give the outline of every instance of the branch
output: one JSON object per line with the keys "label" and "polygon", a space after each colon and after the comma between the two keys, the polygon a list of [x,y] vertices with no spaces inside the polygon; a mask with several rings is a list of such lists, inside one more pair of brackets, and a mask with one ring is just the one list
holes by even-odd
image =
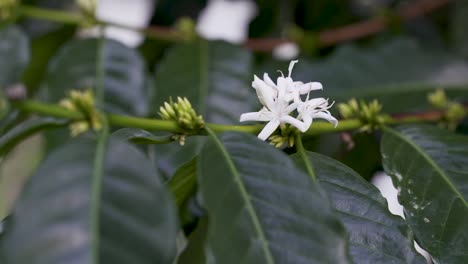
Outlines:
{"label": "branch", "polygon": [[[318,33],[317,43],[319,47],[325,47],[369,36],[385,30],[389,25],[392,19],[388,17],[377,17],[365,21],[352,24],[338,28],[323,31]],[[90,18],[75,13],[57,10],[49,10],[25,5],[21,5],[17,8],[20,16],[46,20],[67,24],[72,24],[80,26],[89,26],[93,22]],[[138,28],[118,23],[100,20],[95,20],[94,23],[104,26],[113,26],[130,30],[144,34],[148,38],[174,42],[183,41],[184,37],[182,33],[175,29],[170,27],[151,26],[147,28]],[[423,16],[444,6],[450,2],[450,0],[419,0],[399,8],[395,13],[397,18],[404,21]],[[245,47],[254,51],[261,52],[269,52],[278,46],[287,43],[295,43],[287,38],[254,38],[247,40],[244,44]]]}
{"label": "branch", "polygon": [[[377,17],[365,21],[352,24],[342,27],[323,31],[318,33],[318,45],[321,47],[331,46],[336,44],[369,36],[384,30],[388,27],[391,19],[383,17]],[[397,10],[396,13],[398,18],[405,21],[414,19],[423,16],[436,10],[444,6],[450,2],[450,0],[421,0],[406,5]],[[244,44],[246,47],[255,51],[267,52],[282,44],[294,42],[284,38],[277,39],[273,38],[259,38],[257,39],[250,39]]]}
{"label": "branch", "polygon": [[[183,132],[175,121],[171,121],[111,114],[105,114],[110,125],[120,127],[136,128],[155,131],[162,131],[174,133],[179,133]],[[55,104],[50,104],[29,100],[25,100],[14,103],[15,107],[27,113],[35,113],[41,115],[69,119],[73,121],[82,120],[86,117],[77,111],[72,111]],[[364,124],[357,119],[350,119],[348,120],[341,120],[336,128],[331,124],[327,122],[314,122],[310,129],[304,134],[308,135],[315,135],[340,132],[353,130],[361,128]],[[441,111],[430,111],[432,112],[409,114],[395,116],[387,120],[386,125],[394,125],[410,123],[431,122],[439,122],[445,113]],[[262,130],[263,125],[229,125],[206,123],[206,126],[215,132],[220,133],[230,131],[242,132],[256,134]]]}

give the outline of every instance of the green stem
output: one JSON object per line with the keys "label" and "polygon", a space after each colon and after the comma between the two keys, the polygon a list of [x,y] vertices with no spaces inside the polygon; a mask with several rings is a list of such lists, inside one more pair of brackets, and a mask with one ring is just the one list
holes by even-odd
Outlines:
{"label": "green stem", "polygon": [[27,17],[34,19],[40,19],[60,23],[86,27],[95,25],[100,27],[111,26],[136,32],[142,33],[149,38],[166,41],[178,41],[182,40],[182,36],[175,31],[152,30],[145,28],[139,28],[115,22],[100,20],[92,17],[84,16],[83,15],[65,11],[57,10],[45,9],[27,5],[20,5],[18,8],[18,16]]}
{"label": "green stem", "polygon": [[79,112],[75,111],[69,110],[58,105],[41,103],[40,102],[26,100],[24,101],[18,102],[12,105],[25,112],[36,113],[42,115],[55,117],[60,118],[65,118],[73,120],[81,120],[85,118],[83,114]]}
{"label": "green stem", "polygon": [[151,39],[167,41],[172,41],[177,42],[175,41],[180,41],[183,39],[182,36],[174,31],[164,31],[166,32],[160,34],[156,30],[152,30],[149,28],[140,28],[127,25],[111,21],[97,20],[97,23],[104,26],[109,26],[116,27],[118,28],[140,33]]}
{"label": "green stem", "polygon": [[[109,125],[120,127],[137,128],[156,131],[165,131],[175,133],[180,133],[184,131],[173,121],[136,117],[112,114],[106,114]],[[42,115],[68,119],[73,120],[81,120],[85,118],[81,113],[63,108],[58,105],[50,104],[27,100],[15,103],[14,106],[23,111]],[[330,133],[334,133],[358,129],[364,125],[358,119],[351,119],[349,120],[341,120],[336,128],[332,124],[325,122],[314,122],[309,130],[304,135],[311,136]],[[256,125],[228,125],[208,123],[205,125],[216,133],[220,133],[230,131],[242,132],[256,134],[260,132],[264,125],[260,124]],[[427,117],[415,115],[413,116],[409,115],[403,118],[389,118],[386,122],[387,125],[395,125],[411,123],[432,122],[436,122],[440,120],[441,115],[435,115]]]}
{"label": "green stem", "polygon": [[336,128],[330,123],[326,122],[314,122],[311,127],[306,133],[305,131],[305,135],[316,135],[333,132],[340,132],[352,130],[360,128],[363,124],[357,119],[351,119],[347,120],[340,120]]}
{"label": "green stem", "polygon": [[316,176],[311,163],[310,162],[307,157],[306,151],[303,145],[302,140],[301,134],[297,133],[295,137],[295,142],[297,153],[299,153],[300,156],[306,168],[307,173],[309,174],[314,181],[316,180]]}
{"label": "green stem", "polygon": [[26,5],[20,5],[18,8],[18,15],[27,17],[32,18],[51,21],[65,24],[69,24],[73,25],[84,26],[88,25],[88,21],[86,17],[77,14],[64,11],[45,9],[35,7]]}
{"label": "green stem", "polygon": [[112,114],[108,114],[108,119],[110,124],[115,126],[124,127],[138,128],[148,130],[155,130],[172,132],[176,133],[183,132],[176,122],[172,121],[145,118],[126,116]]}
{"label": "green stem", "polygon": [[232,125],[212,124],[206,124],[207,128],[208,127],[215,132],[218,133],[227,132],[225,131],[243,132],[248,133],[255,134],[260,132],[264,126],[265,125]]}

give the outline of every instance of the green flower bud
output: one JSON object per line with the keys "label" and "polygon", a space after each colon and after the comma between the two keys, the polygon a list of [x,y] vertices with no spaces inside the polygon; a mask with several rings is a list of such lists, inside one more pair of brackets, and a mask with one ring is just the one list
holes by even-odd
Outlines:
{"label": "green flower bud", "polygon": [[11,18],[12,18],[15,13],[15,9],[18,3],[18,1],[16,0],[1,0],[0,3],[0,20],[7,20]]}
{"label": "green flower bud", "polygon": [[446,116],[449,122],[457,122],[463,119],[466,113],[464,108],[461,104],[457,103],[450,103],[447,110]]}
{"label": "green flower bud", "polygon": [[186,130],[185,134],[196,134],[200,132],[199,130],[204,128],[204,121],[201,115],[197,115],[191,104],[187,98],[177,97],[176,102],[173,102],[171,97],[168,102],[170,103],[166,102],[160,107],[160,111],[159,115],[165,120],[171,120],[176,121],[181,128]]}
{"label": "green flower bud", "polygon": [[189,41],[195,39],[196,37],[195,23],[191,18],[187,17],[181,17],[176,23],[175,27],[184,40]]}
{"label": "green flower bud", "polygon": [[101,117],[100,113],[96,110],[94,96],[92,90],[88,89],[89,90],[83,91],[72,90],[69,94],[68,98],[60,100],[59,104],[63,107],[72,111],[78,111],[85,116],[85,120],[76,121],[70,124],[70,130],[72,136],[76,136],[83,133],[87,131],[91,128],[95,131],[99,131],[102,127]]}
{"label": "green flower bud", "polygon": [[429,96],[427,98],[430,104],[439,109],[445,109],[443,108],[447,107],[448,101],[445,93],[443,89],[438,89],[434,92],[427,95]]}
{"label": "green flower bud", "polygon": [[97,7],[96,2],[96,0],[76,0],[76,3],[80,9],[82,13],[86,16],[93,18],[95,17]]}
{"label": "green flower bud", "polygon": [[340,114],[343,118],[348,119],[353,118],[354,114],[350,106],[344,103],[339,103],[337,106]]}

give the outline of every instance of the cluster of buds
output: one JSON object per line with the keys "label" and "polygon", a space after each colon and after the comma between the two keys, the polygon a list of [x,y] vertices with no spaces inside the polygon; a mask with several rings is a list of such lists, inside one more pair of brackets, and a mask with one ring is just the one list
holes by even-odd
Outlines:
{"label": "cluster of buds", "polygon": [[80,9],[82,13],[83,14],[88,17],[94,18],[96,14],[96,0],[76,0],[76,3],[77,5]]}
{"label": "cluster of buds", "polygon": [[60,101],[60,105],[65,108],[72,111],[76,111],[82,113],[85,118],[82,120],[75,121],[71,123],[70,127],[71,135],[76,136],[83,133],[87,131],[91,128],[95,131],[99,131],[102,127],[101,117],[95,106],[95,102],[92,90],[89,89],[85,91],[80,91],[72,90],[67,98]]}
{"label": "cluster of buds", "polygon": [[17,0],[1,0],[0,3],[0,20],[6,20],[10,18],[11,18],[15,11],[14,11],[17,4]]}
{"label": "cluster of buds", "polygon": [[280,148],[287,144],[288,147],[293,147],[295,142],[295,135],[299,132],[296,128],[289,124],[281,124],[280,127],[280,131],[276,133],[269,137],[270,143],[272,145],[276,147],[276,148]]}
{"label": "cluster of buds", "polygon": [[381,113],[382,106],[376,99],[369,103],[362,101],[359,102],[354,98],[345,103],[338,104],[338,108],[341,115],[344,119],[348,119],[355,118],[359,119],[363,125],[360,130],[370,132],[379,127],[385,124],[386,120],[388,120],[389,116]]}
{"label": "cluster of buds", "polygon": [[170,97],[169,102],[165,102],[160,108],[159,116],[164,120],[176,121],[179,126],[184,132],[174,136],[174,139],[179,140],[180,144],[184,145],[185,141],[185,137],[188,135],[198,134],[204,129],[205,125],[203,117],[201,115],[197,115],[191,104],[187,98],[177,97],[177,102],[174,102]]}
{"label": "cluster of buds", "polygon": [[428,94],[428,99],[429,103],[439,110],[443,110],[444,112],[441,123],[439,123],[439,126],[445,127],[450,130],[454,130],[462,119],[465,117],[466,113],[465,109],[460,103],[449,100],[446,95],[443,89],[438,89],[432,93]]}
{"label": "cluster of buds", "polygon": [[189,17],[182,17],[176,22],[175,27],[176,31],[180,34],[181,38],[186,41],[190,41],[196,39],[197,35],[195,28],[195,24],[193,20]]}

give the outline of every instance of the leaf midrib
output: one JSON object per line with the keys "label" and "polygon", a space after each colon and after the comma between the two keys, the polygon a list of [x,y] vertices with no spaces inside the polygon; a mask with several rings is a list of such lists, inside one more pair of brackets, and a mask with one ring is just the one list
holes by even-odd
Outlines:
{"label": "leaf midrib", "polygon": [[234,164],[234,163],[229,154],[223,145],[218,138],[211,129],[207,128],[207,130],[216,145],[220,150],[228,165],[229,170],[234,177],[234,181],[237,185],[239,189],[242,198],[245,202],[247,211],[250,216],[254,226],[254,230],[255,230],[260,240],[265,256],[267,264],[275,264],[272,254],[269,249],[267,240],[264,232],[260,224],[260,222],[256,212],[251,202],[247,191],[243,183],[240,175]]}
{"label": "leaf midrib", "polygon": [[423,149],[404,136],[403,134],[395,130],[385,126],[384,130],[389,133],[390,133],[399,138],[408,144],[418,152],[435,170],[442,178],[452,190],[463,202],[466,208],[467,206],[468,208],[468,204],[467,202],[459,191],[453,184],[450,180],[449,178],[435,161],[429,156],[425,153]]}

